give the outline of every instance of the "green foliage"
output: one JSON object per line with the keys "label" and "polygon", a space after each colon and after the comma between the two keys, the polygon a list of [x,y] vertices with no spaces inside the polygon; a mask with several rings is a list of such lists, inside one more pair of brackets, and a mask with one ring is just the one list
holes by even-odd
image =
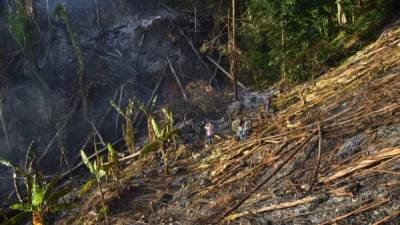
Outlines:
{"label": "green foliage", "polygon": [[132,117],[134,112],[134,105],[138,105],[138,101],[134,100],[129,100],[125,110],[123,110],[117,105],[112,101],[111,102],[112,107],[124,118],[125,122],[125,124],[123,128],[123,136],[124,140],[129,152],[133,153],[135,150],[135,145],[134,130]]}
{"label": "green foliage", "polygon": [[93,186],[95,183],[96,185],[96,179],[89,179],[81,188],[78,194],[78,197],[81,198],[87,193],[88,193]]}
{"label": "green foliage", "polygon": [[295,83],[301,82],[319,75],[326,71],[332,66],[340,63],[343,59],[362,47],[378,34],[379,28],[399,9],[394,0],[369,0],[363,1],[343,0],[341,6],[346,17],[347,24],[338,24],[337,11],[338,7],[335,1],[301,0],[248,0],[243,15],[243,20],[240,30],[241,47],[246,54],[246,59],[242,69],[251,75],[250,79],[256,87],[262,88],[282,79]]}
{"label": "green foliage", "polygon": [[28,16],[27,14],[22,0],[13,0],[11,1],[12,5],[11,10],[8,14],[7,18],[9,26],[10,32],[12,36],[16,42],[23,50],[27,47],[27,43],[29,39],[30,35],[28,31]]}
{"label": "green foliage", "polygon": [[108,174],[112,176],[114,180],[118,180],[119,178],[120,173],[119,162],[119,157],[117,152],[113,147],[111,144],[107,144],[108,156],[108,164],[106,168]]}
{"label": "green foliage", "polygon": [[171,143],[173,140],[174,144],[178,133],[178,129],[174,129],[174,121],[172,112],[168,111],[166,108],[161,109],[163,117],[163,122],[157,122],[154,117],[148,114],[148,125],[149,133],[154,134],[154,136],[150,136],[153,138],[149,138],[149,142],[144,146],[141,152],[141,157],[144,157],[150,153],[161,149],[162,157],[164,164],[165,171],[167,174],[167,170],[168,154],[167,149],[164,148],[165,143]]}
{"label": "green foliage", "polygon": [[22,221],[26,219],[30,214],[36,215],[41,221],[47,213],[53,213],[64,210],[70,209],[76,207],[76,204],[70,203],[60,203],[60,199],[62,199],[67,194],[71,193],[72,189],[68,187],[60,189],[57,189],[57,185],[59,180],[58,176],[54,177],[48,184],[41,184],[41,181],[37,181],[36,177],[39,177],[35,175],[31,185],[32,189],[27,190],[30,195],[28,197],[28,201],[21,203],[16,203],[11,206],[12,209],[17,210],[22,212],[8,220],[5,224],[18,224]]}
{"label": "green foliage", "polygon": [[15,203],[17,204],[13,204],[11,207],[12,209],[25,212],[32,212],[33,208],[31,204],[25,203]]}
{"label": "green foliage", "polygon": [[[102,161],[102,160],[97,154],[97,159],[92,162],[91,163],[89,159],[83,150],[81,150],[81,155],[83,163],[87,166],[92,174],[97,179],[95,179],[97,183],[98,189],[100,192],[102,205],[102,209],[105,209],[104,213],[99,213],[104,215],[107,224],[107,218],[106,214],[107,212],[107,208],[102,187],[102,179],[100,179],[106,175],[106,173]],[[91,183],[87,183],[87,186],[91,185]],[[89,187],[84,187],[87,188],[91,188]]]}
{"label": "green foliage", "polygon": [[95,176],[97,180],[100,180],[104,175],[105,177],[106,173],[102,166],[101,167],[101,162],[100,162],[96,160],[92,162],[91,163],[89,159],[83,150],[81,150],[81,154],[82,160],[85,165],[89,170],[92,174],[93,175]]}
{"label": "green foliage", "polygon": [[38,208],[42,203],[43,205],[44,190],[43,188],[39,186],[36,182],[33,183],[32,194],[32,199],[31,203],[33,208]]}

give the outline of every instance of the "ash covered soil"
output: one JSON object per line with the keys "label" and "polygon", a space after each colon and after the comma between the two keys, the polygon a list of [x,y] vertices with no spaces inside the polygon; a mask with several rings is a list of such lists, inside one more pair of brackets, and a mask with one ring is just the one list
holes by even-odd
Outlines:
{"label": "ash covered soil", "polygon": [[[232,104],[233,120],[243,116],[252,119],[252,132],[246,140],[238,142],[234,140],[230,124],[226,118],[213,121],[217,126],[216,144],[204,148],[204,137],[200,132],[203,127],[192,122],[180,123],[183,133],[178,149],[169,153],[170,161],[168,175],[152,160],[131,161],[125,166],[123,178],[118,182],[109,182],[106,186],[106,200],[109,206],[109,224],[342,224],[400,224],[400,37],[400,26],[395,24],[387,29],[376,42],[368,46],[338,67],[317,80],[295,88],[291,92],[278,95],[273,102],[275,113],[260,117],[257,107],[253,108],[249,102],[257,102],[262,93],[242,92],[242,102]],[[82,200],[81,207],[61,216],[56,224],[100,224],[95,220],[101,206],[98,193],[94,191]]]}

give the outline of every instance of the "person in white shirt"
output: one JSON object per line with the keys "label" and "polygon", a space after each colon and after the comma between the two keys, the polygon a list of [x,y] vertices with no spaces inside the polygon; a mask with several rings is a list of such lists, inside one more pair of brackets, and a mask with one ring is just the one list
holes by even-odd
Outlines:
{"label": "person in white shirt", "polygon": [[205,127],[207,136],[207,145],[212,145],[213,143],[214,130],[214,126],[210,121],[208,122],[207,123]]}

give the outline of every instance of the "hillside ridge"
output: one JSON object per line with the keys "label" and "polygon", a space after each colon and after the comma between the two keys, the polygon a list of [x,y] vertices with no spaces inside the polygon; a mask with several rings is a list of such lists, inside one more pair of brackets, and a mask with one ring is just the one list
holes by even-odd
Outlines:
{"label": "hillside ridge", "polygon": [[[237,142],[229,138],[217,141],[215,145],[196,151],[197,157],[188,156],[173,163],[170,174],[166,176],[155,167],[147,167],[138,175],[138,162],[132,162],[125,171],[126,175],[122,184],[108,184],[107,200],[111,206],[110,219],[113,224],[318,224],[398,224],[400,220],[400,182],[398,178],[400,171],[400,24],[395,24],[387,29],[380,38],[336,68],[316,80],[295,88],[290,92],[279,95],[273,103],[278,112],[264,119],[255,119],[252,133],[245,141]],[[98,193],[93,192],[80,209],[73,211],[57,224],[78,224],[83,220],[88,224],[97,224],[95,219],[99,204]]]}

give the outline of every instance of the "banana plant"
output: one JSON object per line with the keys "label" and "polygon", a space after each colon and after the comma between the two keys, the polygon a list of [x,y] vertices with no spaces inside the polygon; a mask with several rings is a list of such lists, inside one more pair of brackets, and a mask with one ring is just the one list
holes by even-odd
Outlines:
{"label": "banana plant", "polygon": [[164,119],[164,123],[160,123],[155,120],[154,117],[150,117],[149,120],[150,126],[147,126],[151,129],[154,136],[153,140],[149,140],[149,142],[144,147],[141,152],[141,156],[143,157],[153,151],[157,151],[157,150],[161,149],[162,157],[164,164],[165,173],[168,173],[167,167],[168,159],[167,153],[165,148],[165,144],[173,139],[174,143],[178,133],[178,130],[173,127],[174,120],[173,119],[173,114],[164,108],[162,110]]}
{"label": "banana plant", "polygon": [[[118,153],[111,144],[107,144],[108,156],[108,162],[105,164],[103,169],[106,174],[112,176],[112,177],[115,181],[119,181],[120,175],[120,170],[119,157]],[[78,192],[78,197],[81,198],[87,193],[89,192],[92,187],[96,184],[97,184],[97,178],[93,178],[88,180],[87,181],[80,189],[79,194]],[[90,166],[86,166],[90,169],[90,167],[94,167],[94,164],[89,162],[88,164],[86,160],[87,159],[85,159],[86,163]],[[85,158],[87,158],[86,154],[85,153]],[[94,170],[94,168],[91,169]]]}
{"label": "banana plant", "polygon": [[108,156],[108,162],[106,168],[106,172],[107,174],[112,176],[112,178],[117,182],[120,176],[120,171],[119,156],[117,152],[111,144],[107,144]]}
{"label": "banana plant", "polygon": [[99,214],[98,215],[98,220],[103,214],[106,222],[107,224],[107,214],[108,208],[105,202],[105,199],[102,184],[102,177],[106,176],[106,171],[103,165],[102,160],[97,154],[97,159],[92,162],[91,162],[86,154],[82,149],[81,151],[81,155],[83,163],[84,163],[89,170],[90,172],[95,178],[100,194],[102,205],[102,207]]}
{"label": "banana plant", "polygon": [[15,225],[20,224],[24,221],[32,214],[32,225],[45,225],[45,216],[49,213],[55,213],[60,211],[74,208],[76,205],[72,203],[66,203],[60,201],[63,197],[71,192],[73,189],[68,187],[64,188],[57,188],[59,181],[59,177],[57,176],[52,179],[48,184],[43,184],[41,177],[36,174],[32,174],[17,166],[12,164],[10,161],[0,158],[0,165],[8,167],[14,170],[14,174],[19,174],[25,177],[26,186],[30,188],[27,191],[27,195],[22,202],[13,204],[11,208],[20,212],[1,225]]}
{"label": "banana plant", "polygon": [[123,117],[125,121],[125,125],[123,128],[123,137],[126,145],[130,153],[134,153],[135,151],[135,144],[134,131],[132,118],[134,111],[134,107],[136,103],[137,102],[133,100],[129,100],[128,105],[127,105],[125,110],[123,110],[117,105],[112,101],[111,102],[112,107]]}

